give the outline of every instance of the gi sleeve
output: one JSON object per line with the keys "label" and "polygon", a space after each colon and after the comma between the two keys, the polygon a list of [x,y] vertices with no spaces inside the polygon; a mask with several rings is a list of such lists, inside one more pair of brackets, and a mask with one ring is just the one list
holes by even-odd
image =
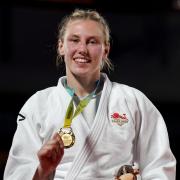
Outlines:
{"label": "gi sleeve", "polygon": [[138,162],[141,176],[142,180],[175,180],[176,165],[176,161],[174,156],[171,151],[169,143],[169,139],[167,129],[163,118],[160,113],[157,109],[152,103],[145,95],[138,91],[136,93],[135,91],[137,103],[139,108],[139,133],[137,137],[136,157]]}
{"label": "gi sleeve", "polygon": [[39,162],[36,154],[42,145],[42,141],[38,134],[39,128],[38,122],[37,124],[33,111],[34,113],[35,96],[37,95],[33,95],[25,104],[21,110],[18,116],[17,121],[17,128],[13,138],[12,146],[11,147],[8,158],[4,173],[4,180],[32,180],[33,177]]}

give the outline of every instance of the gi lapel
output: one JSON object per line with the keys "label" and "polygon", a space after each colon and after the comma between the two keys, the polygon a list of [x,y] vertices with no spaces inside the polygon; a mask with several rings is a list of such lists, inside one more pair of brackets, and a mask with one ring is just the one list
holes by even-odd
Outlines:
{"label": "gi lapel", "polygon": [[92,152],[96,144],[105,125],[105,123],[104,121],[107,117],[107,110],[109,98],[112,86],[112,85],[108,78],[106,76],[104,86],[101,97],[99,105],[95,119],[89,134],[87,136],[83,146],[82,149],[80,149],[75,158],[71,168],[67,174],[66,178],[64,179],[69,180],[76,179],[77,175],[78,176],[84,165],[88,160],[88,158]]}

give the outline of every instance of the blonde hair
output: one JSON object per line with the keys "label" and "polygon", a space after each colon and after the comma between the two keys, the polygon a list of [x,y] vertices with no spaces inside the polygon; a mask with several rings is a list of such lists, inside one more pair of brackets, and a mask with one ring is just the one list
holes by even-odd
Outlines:
{"label": "blonde hair", "polygon": [[[58,27],[58,40],[61,40],[63,43],[65,33],[66,31],[67,25],[70,21],[79,20],[92,20],[97,22],[102,25],[103,29],[104,39],[104,43],[107,47],[110,43],[110,30],[108,24],[104,18],[98,12],[94,10],[84,10],[76,9],[75,11],[70,14],[70,15],[65,17],[61,22]],[[109,69],[107,70],[111,70],[113,69],[113,65],[110,60],[111,59],[107,58],[102,61],[101,70],[105,68]],[[63,62],[63,58],[58,53],[57,62],[56,60],[56,65],[59,66],[59,64]]]}

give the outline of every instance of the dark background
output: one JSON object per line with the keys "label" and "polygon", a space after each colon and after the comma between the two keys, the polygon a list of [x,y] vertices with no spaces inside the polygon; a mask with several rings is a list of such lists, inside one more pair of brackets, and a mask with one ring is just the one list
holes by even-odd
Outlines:
{"label": "dark background", "polygon": [[[160,111],[164,118],[168,129],[171,148],[178,162],[180,147],[178,141],[180,134],[179,126],[180,124],[179,112],[180,104],[180,2],[171,0],[126,1],[90,0],[34,0],[18,1],[16,0],[12,2],[8,1],[0,3],[0,180],[2,177],[8,153],[16,127],[16,118],[19,111],[27,99],[38,90],[43,89],[47,87],[56,85],[59,77],[64,74],[64,69],[58,71],[55,65],[56,58],[57,26],[63,16],[70,12],[75,8],[89,8],[98,10],[108,20],[111,30],[111,50],[110,57],[115,67],[114,71],[109,74],[110,80],[126,84],[135,87],[145,93]],[[177,180],[179,176],[177,166]]]}

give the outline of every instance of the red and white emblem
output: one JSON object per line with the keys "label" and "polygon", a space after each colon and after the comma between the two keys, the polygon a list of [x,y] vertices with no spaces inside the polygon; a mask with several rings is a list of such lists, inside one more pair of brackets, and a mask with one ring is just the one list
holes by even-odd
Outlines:
{"label": "red and white emblem", "polygon": [[121,126],[126,123],[128,122],[128,120],[126,116],[126,114],[122,114],[122,115],[116,112],[111,115],[112,121],[113,123],[117,123],[120,127]]}

